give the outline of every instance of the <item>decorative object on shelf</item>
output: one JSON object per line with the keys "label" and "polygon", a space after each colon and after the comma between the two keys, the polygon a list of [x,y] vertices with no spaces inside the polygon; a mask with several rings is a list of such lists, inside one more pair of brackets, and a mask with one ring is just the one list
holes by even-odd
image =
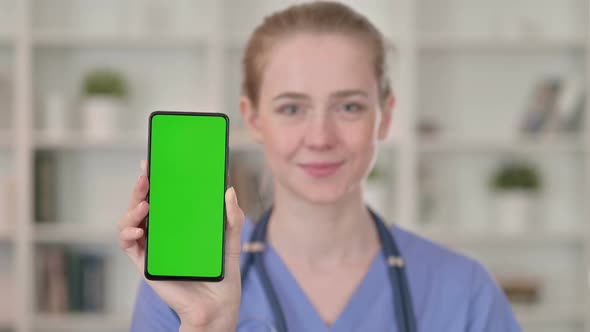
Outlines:
{"label": "decorative object on shelf", "polygon": [[438,121],[431,116],[423,115],[418,120],[417,128],[418,133],[421,138],[430,139],[434,137],[439,133],[440,129],[440,125]]}
{"label": "decorative object on shelf", "polygon": [[365,186],[364,193],[365,202],[377,212],[384,216],[387,216],[388,209],[387,208],[387,186],[386,175],[382,169],[377,165],[375,165],[369,174],[366,180]]}
{"label": "decorative object on shelf", "polygon": [[128,95],[128,88],[126,80],[121,73],[116,70],[108,68],[100,68],[92,71],[87,74],[84,80],[83,92],[84,96],[82,109],[83,111],[83,121],[85,133],[90,137],[96,139],[109,139],[116,133],[119,114],[124,107],[125,102]]}
{"label": "decorative object on shelf", "polygon": [[557,125],[557,130],[570,134],[580,132],[584,129],[583,125],[585,121],[586,96],[585,89],[582,79],[577,76],[572,75],[562,80],[559,98],[556,103]]}
{"label": "decorative object on shelf", "polygon": [[540,300],[542,288],[542,282],[538,277],[522,275],[510,275],[497,275],[496,279],[509,300],[514,305],[532,305],[537,304]]}
{"label": "decorative object on shelf", "polygon": [[541,177],[536,168],[531,164],[527,162],[518,160],[515,160],[504,163],[493,175],[491,179],[491,186],[494,195],[493,199],[495,206],[495,214],[493,223],[498,226],[500,231],[506,233],[517,233],[525,231],[531,219],[535,217],[535,209],[536,195],[541,189]]}
{"label": "decorative object on shelf", "polygon": [[581,79],[573,75],[565,78],[561,77],[546,77],[539,81],[533,89],[530,101],[521,124],[521,130],[525,135],[534,136],[555,137],[565,134],[574,134],[582,130],[583,120],[586,101],[586,97]]}
{"label": "decorative object on shelf", "polygon": [[50,137],[63,137],[67,131],[67,119],[68,119],[65,102],[63,94],[55,91],[54,91],[47,94],[44,101],[45,130]]}

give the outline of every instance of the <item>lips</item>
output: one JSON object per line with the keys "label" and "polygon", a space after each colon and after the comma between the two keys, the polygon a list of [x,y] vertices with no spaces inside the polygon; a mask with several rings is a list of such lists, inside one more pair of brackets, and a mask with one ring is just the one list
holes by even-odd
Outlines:
{"label": "lips", "polygon": [[312,176],[317,177],[324,177],[329,176],[335,173],[344,163],[344,161],[337,162],[318,162],[302,163],[298,165],[307,173]]}

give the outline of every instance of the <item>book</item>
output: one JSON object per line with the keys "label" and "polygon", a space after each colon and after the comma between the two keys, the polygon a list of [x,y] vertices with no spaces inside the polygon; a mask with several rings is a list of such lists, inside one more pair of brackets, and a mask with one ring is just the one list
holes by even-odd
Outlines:
{"label": "book", "polygon": [[35,154],[35,168],[34,186],[35,190],[34,195],[34,212],[35,220],[39,222],[44,222],[55,221],[58,219],[57,210],[57,163],[55,155],[53,153],[46,151],[40,151]]}
{"label": "book", "polygon": [[106,277],[106,258],[102,255],[59,246],[49,246],[38,250],[35,267],[36,277],[35,281],[37,290],[37,310],[45,313],[56,314],[68,312],[104,312],[106,287],[105,283]]}
{"label": "book", "polygon": [[103,256],[95,254],[86,254],[81,256],[81,273],[80,275],[82,288],[81,289],[81,295],[82,311],[89,312],[103,312],[105,301],[104,297],[105,291],[105,259]]}
{"label": "book", "polygon": [[41,306],[45,312],[54,314],[66,312],[68,307],[67,303],[68,293],[66,282],[66,274],[65,270],[66,266],[65,255],[65,249],[60,246],[51,246],[42,251],[43,253],[45,264],[45,272],[46,279],[41,285],[40,292],[47,292],[40,297],[45,299]]}
{"label": "book", "polygon": [[100,312],[104,311],[104,304],[105,302],[104,295],[106,291],[105,286],[105,258],[99,254],[82,252],[72,250],[67,253],[68,259],[68,274],[67,279],[69,295],[69,310],[73,312]]}

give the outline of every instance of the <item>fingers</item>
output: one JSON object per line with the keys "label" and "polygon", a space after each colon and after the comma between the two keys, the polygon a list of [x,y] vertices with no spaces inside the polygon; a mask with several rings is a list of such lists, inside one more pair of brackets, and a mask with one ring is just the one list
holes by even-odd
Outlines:
{"label": "fingers", "polygon": [[140,228],[130,227],[128,227],[123,229],[120,233],[120,247],[125,250],[136,245],[136,241],[143,237],[143,233],[144,235],[144,230]]}
{"label": "fingers", "polygon": [[239,262],[239,258],[241,250],[241,245],[240,241],[242,228],[245,219],[244,214],[238,204],[235,189],[232,187],[227,190],[225,195],[227,218],[228,223],[226,232],[227,236],[226,249],[226,257],[230,260],[235,260]]}
{"label": "fingers", "polygon": [[128,227],[138,227],[148,214],[149,209],[149,205],[146,201],[142,201],[134,208],[129,210],[120,222],[119,225],[119,229],[122,230]]}
{"label": "fingers", "polygon": [[149,181],[148,181],[145,169],[145,160],[142,160],[142,173],[138,179],[136,183],[130,200],[128,210],[132,209],[145,199],[148,191],[149,185]]}
{"label": "fingers", "polygon": [[141,171],[142,169],[142,174],[147,176],[147,160],[141,160],[140,165]]}

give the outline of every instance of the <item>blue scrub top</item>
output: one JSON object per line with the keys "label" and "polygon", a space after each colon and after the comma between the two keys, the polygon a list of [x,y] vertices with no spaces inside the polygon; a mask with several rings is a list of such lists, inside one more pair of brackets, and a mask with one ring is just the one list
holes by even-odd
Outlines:
{"label": "blue scrub top", "polygon": [[[520,328],[514,317],[511,307],[504,294],[484,267],[477,262],[394,226],[392,232],[406,264],[406,269],[419,331],[520,332]],[[337,320],[330,327],[326,326],[272,246],[268,245],[263,257],[272,283],[284,312],[289,331],[337,332],[342,331],[398,331],[395,321],[390,281],[387,272],[387,266],[383,255],[378,255]],[[162,331],[177,332],[181,323],[175,312],[162,301],[146,282],[142,280],[138,292],[131,327],[131,332]],[[258,332],[273,331],[273,316],[266,298],[256,269],[252,269],[244,283],[237,332]],[[242,244],[248,239],[254,224],[247,219],[243,229]]]}

